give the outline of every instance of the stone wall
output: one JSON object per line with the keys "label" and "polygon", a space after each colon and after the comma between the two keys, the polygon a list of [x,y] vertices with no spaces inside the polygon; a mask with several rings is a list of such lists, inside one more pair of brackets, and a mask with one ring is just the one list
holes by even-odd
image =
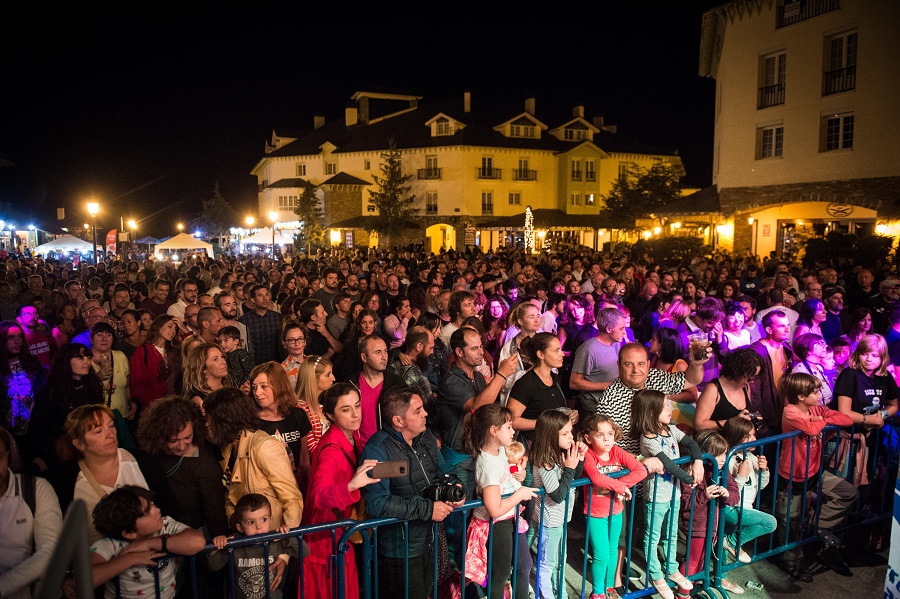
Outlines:
{"label": "stone wall", "polygon": [[721,212],[726,215],[735,214],[769,206],[807,201],[828,202],[858,206],[876,210],[881,217],[900,217],[900,176],[875,178],[828,181],[752,187],[726,188],[719,190]]}

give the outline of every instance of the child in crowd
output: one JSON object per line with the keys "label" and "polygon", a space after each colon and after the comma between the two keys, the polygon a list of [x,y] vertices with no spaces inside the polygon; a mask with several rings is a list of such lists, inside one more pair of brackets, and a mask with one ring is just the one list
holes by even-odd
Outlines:
{"label": "child in crowd", "polygon": [[[742,546],[754,539],[774,531],[776,527],[776,519],[771,514],[755,509],[758,495],[770,482],[770,473],[765,455],[756,456],[755,448],[749,448],[732,456],[729,466],[729,476],[734,479],[740,493],[740,500],[734,508],[728,507],[724,512],[726,539],[722,542],[726,552],[743,563],[752,562],[750,555],[743,550]],[[741,416],[735,416],[726,421],[722,429],[721,433],[730,447],[755,441],[756,437],[754,424],[748,419]]]}
{"label": "child in crowd", "polygon": [[[266,595],[265,582],[269,581],[269,591],[271,599],[279,599],[283,594],[276,582],[275,571],[284,571],[291,557],[298,557],[298,542],[296,536],[270,542],[268,546],[268,563],[266,563],[263,545],[251,545],[235,548],[233,552],[235,589],[237,596],[247,599],[264,599]],[[243,496],[237,503],[231,519],[237,538],[267,533],[271,532],[271,506],[268,499],[262,494],[250,493]],[[213,544],[219,549],[209,554],[209,568],[214,571],[219,570],[227,565],[229,553],[223,550],[229,538],[223,535],[213,538]],[[285,535],[291,529],[283,523],[276,531]],[[309,553],[304,541],[304,557]]]}
{"label": "child in crowd", "polygon": [[573,513],[575,489],[571,487],[572,482],[581,476],[587,447],[580,441],[575,442],[572,430],[573,426],[568,410],[548,409],[538,416],[535,426],[535,435],[530,457],[535,486],[544,487],[543,510],[540,499],[536,499],[532,517],[533,526],[539,531],[538,552],[537,597],[551,599],[559,595],[561,564],[565,564],[565,548],[562,543],[563,532]]}
{"label": "child in crowd", "polygon": [[[680,507],[681,527],[687,540],[687,558],[681,567],[681,573],[687,576],[695,574],[701,570],[705,560],[707,531],[710,511],[709,503],[716,498],[730,506],[735,506],[740,500],[739,490],[734,478],[729,476],[727,487],[714,483],[712,467],[707,467],[701,481],[695,485],[682,482],[682,499]],[[701,451],[713,455],[720,470],[724,467],[729,445],[721,434],[712,428],[697,432],[696,439]],[[722,577],[722,585],[725,590],[737,594],[743,594],[743,588]],[[713,530],[718,531],[718,509],[712,508]]]}
{"label": "child in crowd", "polygon": [[253,357],[248,350],[244,348],[239,329],[231,324],[220,329],[217,337],[217,341],[225,355],[229,375],[236,386],[240,388],[247,384],[250,373],[254,366]]}
{"label": "child in crowd", "polygon": [[[534,498],[536,489],[522,486],[525,474],[524,468],[514,475],[510,472],[509,458],[505,450],[513,443],[512,412],[496,403],[483,406],[466,416],[463,435],[466,449],[475,459],[476,492],[483,499],[483,505],[474,509],[469,527],[465,560],[466,578],[483,587],[488,583],[488,564],[491,563],[489,597],[493,599],[503,599],[506,583],[512,575],[514,555],[518,556],[515,599],[527,599],[529,595],[529,578],[532,565],[526,534],[518,534],[516,523],[521,503]],[[493,549],[490,562],[487,550],[489,543]]]}
{"label": "child in crowd", "polygon": [[[646,478],[648,472],[635,457],[616,444],[623,436],[621,427],[608,416],[600,414],[589,414],[581,424],[581,431],[588,448],[585,454],[584,470],[592,485],[590,494],[585,495],[584,513],[587,517],[587,534],[591,558],[591,569],[593,590],[589,599],[621,599],[614,584],[618,552],[618,541],[623,525],[623,500],[632,499],[631,487]],[[609,474],[627,469],[629,474],[612,479]]]}
{"label": "child in crowd", "polygon": [[[163,558],[170,552],[182,555],[195,555],[205,548],[206,542],[202,533],[161,514],[159,508],[154,505],[152,492],[134,485],[126,485],[113,491],[99,501],[93,512],[94,526],[104,536],[91,546],[93,583],[95,587],[106,582],[105,598],[112,599],[120,596],[126,599],[158,596],[162,599],[169,599],[175,596],[176,561]],[[119,577],[119,595],[113,578]],[[158,571],[158,588],[155,576]]]}
{"label": "child in crowd", "polygon": [[848,338],[844,336],[833,338],[829,344],[833,351],[836,373],[839,375],[848,365],[851,352],[851,344]]}
{"label": "child in crowd", "polygon": [[525,447],[523,443],[514,440],[506,449],[506,454],[508,462],[510,466],[510,472],[513,474],[526,471],[528,459]]}
{"label": "child in crowd", "polygon": [[[779,524],[779,542],[784,543],[796,540],[807,509],[807,491],[818,492],[820,471],[822,464],[822,431],[827,425],[848,426],[853,424],[851,417],[821,405],[821,382],[814,376],[804,373],[793,373],[783,377],[779,384],[779,394],[786,403],[782,417],[782,433],[801,431],[799,435],[783,440],[778,468],[778,492],[776,514]],[[820,507],[817,533],[824,543],[818,554],[819,559],[838,573],[848,575],[850,571],[839,552],[839,541],[830,531],[842,524],[858,495],[858,490],[853,484],[823,469],[821,484]],[[798,547],[782,553],[782,566],[794,579],[810,583],[813,577],[801,567],[802,553]],[[789,512],[790,530],[786,530]]]}
{"label": "child in crowd", "polygon": [[[705,473],[700,448],[692,438],[687,436],[671,422],[672,409],[663,392],[643,389],[633,395],[631,418],[631,437],[640,439],[641,454],[646,457],[657,457],[663,462],[666,473],[649,478],[642,483],[641,491],[645,501],[645,514],[644,551],[647,562],[647,571],[653,585],[663,599],[674,599],[674,594],[665,577],[677,584],[682,594],[689,594],[693,584],[680,573],[676,557],[677,539],[677,528],[676,515],[670,511],[673,493],[677,503],[681,492],[679,486],[674,484],[673,477],[689,485],[697,485],[703,478]],[[681,456],[680,443],[687,450],[692,459],[689,474],[673,462]],[[659,546],[664,537],[665,547],[666,571],[664,575],[659,559]]]}
{"label": "child in crowd", "polygon": [[831,345],[827,345],[824,356],[822,359],[822,367],[824,375],[828,381],[829,387],[833,390],[839,372],[836,365],[834,349]]}

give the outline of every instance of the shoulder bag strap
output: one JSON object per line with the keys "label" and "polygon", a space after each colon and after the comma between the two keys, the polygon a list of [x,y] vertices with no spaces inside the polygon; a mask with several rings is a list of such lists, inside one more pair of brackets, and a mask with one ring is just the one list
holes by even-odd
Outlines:
{"label": "shoulder bag strap", "polygon": [[78,463],[81,472],[85,477],[88,482],[101,499],[107,496],[107,492],[103,488],[97,481],[91,471],[86,466],[83,460],[79,460]]}

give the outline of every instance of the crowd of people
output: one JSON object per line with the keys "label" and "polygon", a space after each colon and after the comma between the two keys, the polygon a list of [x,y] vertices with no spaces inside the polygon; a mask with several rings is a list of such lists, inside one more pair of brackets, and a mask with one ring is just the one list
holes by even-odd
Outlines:
{"label": "crowd of people", "polygon": [[[439,552],[439,576],[484,588],[489,595],[557,597],[566,550],[563,533],[577,503],[573,480],[586,476],[591,483],[582,494],[589,538],[591,598],[618,599],[628,575],[622,573],[623,514],[632,500],[648,581],[663,599],[691,590],[689,577],[704,567],[707,503],[714,498],[725,503],[725,547],[733,559],[748,563],[747,542],[776,531],[780,540],[796,540],[808,491],[817,487],[822,459],[818,559],[838,572],[848,573],[837,531],[858,501],[876,510],[896,466],[889,450],[876,451],[898,410],[900,367],[900,283],[887,263],[862,267],[849,259],[803,267],[769,257],[698,256],[664,265],[631,250],[613,253],[574,248],[532,256],[518,251],[452,251],[427,255],[420,246],[385,250],[336,250],[310,257],[185,256],[181,263],[138,257],[112,258],[94,265],[10,256],[0,267],[0,528],[0,597],[27,597],[59,535],[62,513],[75,498],[88,506],[94,584],[115,597],[114,578],[122,596],[188,594],[199,585],[206,597],[223,595],[229,558],[236,564],[235,591],[242,597],[280,596],[302,587],[307,597],[332,597],[332,532],[285,538],[267,549],[241,545],[230,558],[225,545],[234,538],[347,519],[390,517],[408,522],[378,531],[379,592],[426,598],[433,588],[435,551]],[[702,455],[713,455],[721,468],[734,445],[797,430],[802,437],[734,456],[727,485],[715,480]],[[782,553],[781,566],[796,580],[812,581],[800,551]],[[346,596],[359,596],[359,567],[352,548],[344,559]],[[208,543],[216,545],[193,572],[162,556],[199,554]],[[757,500],[770,483],[778,490],[768,513]],[[887,529],[872,529],[871,547],[884,548]],[[675,548],[679,530],[689,540],[680,566]],[[855,426],[852,432],[820,435],[826,425]],[[471,513],[456,508],[475,497],[484,503]],[[673,464],[683,454],[692,456],[686,469]],[[724,579],[725,589],[740,594],[744,589]]]}

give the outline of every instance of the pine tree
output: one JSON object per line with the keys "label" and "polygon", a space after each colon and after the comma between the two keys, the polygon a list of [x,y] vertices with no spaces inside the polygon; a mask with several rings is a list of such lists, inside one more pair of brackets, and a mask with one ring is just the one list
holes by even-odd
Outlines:
{"label": "pine tree", "polygon": [[382,176],[372,176],[378,189],[370,194],[369,203],[377,209],[378,215],[374,217],[371,229],[386,238],[384,245],[390,245],[390,239],[399,234],[405,229],[418,227],[411,217],[415,210],[413,206],[416,200],[416,196],[410,194],[411,187],[408,183],[412,176],[402,174],[401,151],[397,149],[393,139],[388,139],[388,149],[381,153],[382,163],[380,168]]}
{"label": "pine tree", "polygon": [[298,201],[298,205],[294,212],[303,223],[295,242],[295,247],[309,255],[313,245],[324,245],[324,211],[317,193],[318,187],[307,181],[302,181],[303,191]]}
{"label": "pine tree", "polygon": [[221,194],[218,182],[215,182],[212,198],[202,199],[202,209],[200,213],[188,226],[188,230],[199,229],[205,238],[220,238],[229,236],[231,227],[237,222],[237,215],[231,204]]}
{"label": "pine tree", "polygon": [[632,224],[622,228],[634,228],[634,220],[641,218],[646,218],[671,202],[681,197],[681,187],[680,180],[684,173],[682,168],[661,162],[655,164],[648,169],[636,166],[629,168],[626,176],[615,181],[609,194],[604,197],[606,209],[622,220]]}

